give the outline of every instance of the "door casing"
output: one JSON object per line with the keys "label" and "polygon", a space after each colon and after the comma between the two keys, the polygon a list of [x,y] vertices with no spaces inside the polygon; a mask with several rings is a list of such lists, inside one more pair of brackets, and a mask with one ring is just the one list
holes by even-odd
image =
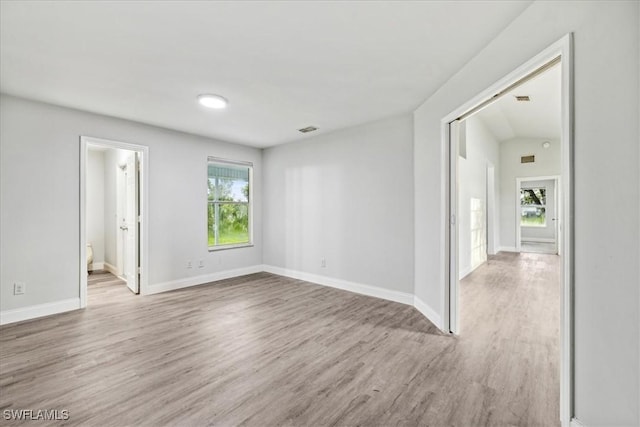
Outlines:
{"label": "door casing", "polygon": [[86,242],[86,196],[87,162],[88,151],[90,147],[121,149],[138,152],[140,164],[139,169],[140,176],[139,183],[139,210],[140,214],[139,229],[139,264],[140,268],[139,287],[141,295],[147,294],[148,280],[147,274],[148,270],[148,202],[149,198],[148,183],[149,171],[149,148],[146,146],[86,136],[80,136],[80,191],[79,216],[80,220],[79,227],[79,284],[80,308],[85,308],[87,304]]}
{"label": "door casing", "polygon": [[574,310],[573,305],[574,286],[573,275],[574,267],[573,212],[573,151],[574,139],[573,40],[573,35],[569,33],[503,78],[449,114],[441,120],[442,176],[445,191],[442,218],[444,265],[445,272],[442,287],[441,317],[443,331],[457,333],[459,326],[458,303],[457,234],[457,141],[453,139],[452,124],[472,111],[478,111],[485,106],[498,94],[550,63],[560,59],[561,73],[561,186],[560,190],[561,198],[557,206],[563,227],[558,236],[561,245],[559,251],[562,255],[560,326],[560,419],[563,426],[569,426],[574,416],[573,351]]}
{"label": "door casing", "polygon": [[[516,178],[516,194],[519,194],[522,182],[531,181],[555,181],[553,194],[554,200],[554,206],[555,210],[554,215],[555,238],[556,252],[560,256],[559,245],[560,240],[559,236],[562,223],[560,214],[561,210],[558,205],[558,199],[557,195],[561,192],[561,176],[557,175],[552,175],[548,176],[543,176],[521,177]],[[522,241],[520,221],[520,201],[518,197],[516,197],[515,214],[516,212],[515,229],[515,248],[516,252],[521,252],[521,241]],[[550,217],[549,220],[553,220]]]}
{"label": "door casing", "polygon": [[127,286],[133,293],[139,294],[139,186],[139,156],[138,152],[131,151],[126,160],[125,177],[126,177],[125,188],[125,221],[119,225],[120,230],[126,231],[126,238],[124,248],[124,261],[123,265],[126,278]]}

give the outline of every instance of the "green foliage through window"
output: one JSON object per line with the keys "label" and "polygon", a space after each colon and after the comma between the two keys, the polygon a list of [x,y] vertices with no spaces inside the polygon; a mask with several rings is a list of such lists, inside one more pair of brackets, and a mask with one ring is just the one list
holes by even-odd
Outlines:
{"label": "green foliage through window", "polygon": [[542,187],[543,188],[522,188],[520,191],[521,219],[521,226],[539,226],[543,227],[546,226],[546,188]]}
{"label": "green foliage through window", "polygon": [[251,166],[209,160],[208,168],[208,247],[215,247],[229,245],[250,244],[250,184]]}

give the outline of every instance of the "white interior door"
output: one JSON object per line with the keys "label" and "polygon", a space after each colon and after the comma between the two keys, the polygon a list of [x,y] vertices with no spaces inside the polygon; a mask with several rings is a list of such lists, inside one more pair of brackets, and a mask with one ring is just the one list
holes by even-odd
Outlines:
{"label": "white interior door", "polygon": [[116,268],[118,276],[126,280],[124,251],[127,234],[126,233],[127,226],[126,221],[126,201],[127,197],[126,186],[126,164],[120,165],[119,163],[117,173],[116,210],[117,219],[116,224]]}
{"label": "white interior door", "polygon": [[474,269],[478,266],[487,261],[487,249],[486,238],[487,232],[486,227],[485,208],[483,200],[479,198],[471,198],[470,203],[471,252],[471,268]]}
{"label": "white interior door", "polygon": [[553,222],[554,230],[555,253],[559,255],[559,249],[560,245],[559,238],[560,240],[559,224],[560,220],[559,197],[558,198],[559,192],[559,179],[554,179],[554,195],[553,193],[554,204]]}
{"label": "white interior door", "polygon": [[139,213],[139,195],[138,152],[132,152],[127,158],[125,171],[126,181],[126,202],[124,222],[121,228],[124,232],[125,237],[124,240],[125,245],[124,252],[124,269],[127,285],[132,292],[139,293],[139,243],[138,239],[139,233],[138,225]]}
{"label": "white interior door", "polygon": [[557,254],[561,256],[563,255],[562,251],[563,245],[562,239],[563,233],[562,229],[563,225],[561,220],[563,217],[562,209],[563,205],[561,180],[559,177],[556,181],[555,189],[556,207],[556,244]]}
{"label": "white interior door", "polygon": [[458,163],[459,149],[461,144],[460,140],[463,136],[460,130],[460,121],[457,120],[449,124],[450,154],[450,175],[449,179],[450,187],[449,214],[450,212],[449,265],[449,331],[455,334],[459,334],[459,300],[458,296],[459,292],[458,234],[458,199],[459,195],[458,186]]}
{"label": "white interior door", "polygon": [[488,165],[487,170],[486,210],[486,231],[487,253],[491,255],[496,255],[498,246],[496,212],[495,175],[495,167],[492,165]]}

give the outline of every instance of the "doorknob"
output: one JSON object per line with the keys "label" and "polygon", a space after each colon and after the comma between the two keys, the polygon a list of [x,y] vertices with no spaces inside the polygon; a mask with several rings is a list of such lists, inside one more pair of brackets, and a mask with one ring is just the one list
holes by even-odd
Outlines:
{"label": "doorknob", "polygon": [[119,228],[124,231],[128,230],[128,227],[126,226],[120,226]]}

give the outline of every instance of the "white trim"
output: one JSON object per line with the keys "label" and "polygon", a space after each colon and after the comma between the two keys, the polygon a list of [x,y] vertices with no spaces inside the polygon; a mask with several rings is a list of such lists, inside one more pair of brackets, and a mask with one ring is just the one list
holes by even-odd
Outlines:
{"label": "white trim", "polygon": [[480,264],[475,267],[469,267],[462,270],[459,270],[459,280],[461,280],[475,270]]}
{"label": "white trim", "polygon": [[432,323],[441,330],[442,328],[442,320],[437,311],[413,294],[404,292],[390,290],[374,286],[305,272],[268,265],[262,265],[263,271],[274,274],[334,288],[359,294],[391,301],[413,306]]}
{"label": "white trim", "polygon": [[104,269],[111,273],[112,274],[117,277],[119,276],[118,271],[116,267],[106,262],[104,264]]}
{"label": "white trim", "polygon": [[450,133],[450,126],[448,121],[443,120],[441,123],[441,164],[445,166],[442,168],[441,187],[441,198],[440,202],[441,210],[441,214],[440,241],[444,242],[444,268],[441,267],[440,282],[446,285],[441,297],[441,329],[449,334],[450,328],[450,311],[451,307],[450,296],[449,281],[451,277],[451,261],[448,255],[452,252],[451,243],[451,202],[457,203],[457,197],[453,198],[449,198],[452,183],[450,181],[451,172]]}
{"label": "white trim", "polygon": [[560,175],[545,175],[541,176],[524,176],[516,177],[519,179],[524,182],[531,181],[545,181],[554,180],[560,178]]}
{"label": "white trim", "polygon": [[451,195],[452,179],[456,171],[451,169],[449,127],[452,122],[532,72],[560,57],[561,77],[561,121],[562,125],[561,150],[562,165],[561,169],[561,191],[562,199],[558,204],[561,214],[561,228],[559,252],[562,256],[561,310],[560,341],[560,421],[563,426],[570,425],[573,413],[573,296],[573,271],[574,261],[573,244],[573,167],[574,89],[573,36],[570,32],[553,44],[476,96],[444,117],[441,122],[442,173],[442,208],[441,227],[443,240],[444,262],[441,269],[443,273],[442,282],[442,325],[445,332],[451,331],[451,302],[449,296],[453,276],[450,272],[451,258],[455,256],[457,250],[455,241],[451,241],[451,230],[449,212],[449,205],[456,197]]}
{"label": "white trim", "polygon": [[502,246],[499,248],[499,252],[520,252],[515,247],[511,246]]}
{"label": "white trim", "polygon": [[88,271],[104,270],[104,262],[94,262],[89,265]]}
{"label": "white trim", "polygon": [[246,267],[230,270],[223,271],[202,275],[179,279],[155,284],[149,285],[142,294],[145,295],[150,295],[184,288],[194,286],[205,284],[216,281],[262,272],[264,267],[261,265],[253,265],[255,266]]}
{"label": "white trim", "polygon": [[576,418],[572,418],[570,422],[570,427],[586,427],[585,425]]}
{"label": "white trim", "polygon": [[59,301],[17,308],[0,312],[0,325],[8,324],[36,318],[80,309],[80,298],[72,298]]}
{"label": "white trim", "polygon": [[470,274],[478,268],[483,265],[486,264],[487,260],[484,261],[474,266],[471,266],[463,270],[459,270],[459,280],[461,280]]}
{"label": "white trim", "polygon": [[574,376],[574,337],[573,332],[574,306],[573,302],[574,296],[574,243],[573,236],[574,228],[573,217],[574,213],[573,172],[574,122],[574,86],[573,37],[571,33],[555,44],[562,57],[561,70],[562,75],[561,90],[561,117],[562,128],[561,151],[561,193],[562,199],[556,206],[556,210],[560,209],[560,229],[562,234],[557,252],[562,255],[562,268],[563,276],[562,280],[560,339],[561,349],[560,372],[560,419],[563,424],[572,419],[574,414]]}
{"label": "white trim", "polygon": [[458,254],[459,232],[459,214],[458,210],[459,198],[459,152],[462,126],[460,121],[456,120],[447,124],[449,138],[448,139],[448,164],[450,175],[448,190],[448,194],[455,194],[448,200],[449,218],[449,226],[447,227],[449,239],[449,254],[456,254],[456,256],[449,256],[448,261],[449,274],[448,279],[449,288],[447,293],[449,310],[447,333],[459,334],[460,319],[459,310],[459,283],[460,279]]}
{"label": "white trim", "polygon": [[[254,205],[253,201],[254,176],[254,167],[253,162],[232,160],[208,156],[207,161],[207,166],[212,163],[223,164],[227,164],[247,167],[249,172],[249,197],[248,202],[239,202],[239,204],[246,204],[248,207],[249,222],[248,227],[249,242],[236,244],[218,245],[208,246],[208,252],[214,252],[224,250],[240,248],[254,247]],[[207,200],[207,209],[210,202],[211,201]]]}
{"label": "white trim", "polygon": [[370,285],[363,284],[330,277],[313,274],[295,270],[268,265],[263,265],[263,271],[274,274],[288,277],[352,292],[360,294],[383,299],[414,306],[414,294],[390,290]]}
{"label": "white trim", "polygon": [[433,324],[440,329],[442,329],[442,320],[438,312],[431,307],[423,301],[418,297],[414,295],[414,300],[413,304],[416,309],[429,320]]}
{"label": "white trim", "polygon": [[[240,243],[238,244],[230,244],[213,246],[209,246],[208,249],[209,252],[214,252],[218,251],[234,249],[243,248],[253,247],[256,246],[252,243]],[[248,221],[251,222],[251,219]]]}
{"label": "white trim", "polygon": [[550,238],[546,238],[528,237],[521,238],[521,242],[543,243],[555,243],[555,240]]}
{"label": "white trim", "polygon": [[128,143],[85,136],[80,136],[80,193],[79,197],[80,235],[79,243],[80,249],[80,280],[79,285],[80,309],[87,306],[87,276],[86,253],[86,174],[87,154],[89,146],[94,146],[134,151],[140,153],[140,165],[139,169],[140,175],[140,235],[139,245],[140,259],[140,293],[144,294],[148,285],[149,213],[149,150],[147,146]]}
{"label": "white trim", "polygon": [[[36,305],[17,308],[0,312],[0,325],[22,321],[84,308],[81,304],[80,297],[60,301]],[[219,272],[171,281],[148,286],[145,289],[144,295],[149,295],[192,286],[200,285],[215,281],[261,272],[264,271],[262,264],[254,266]],[[113,271],[108,270],[114,274],[115,267],[105,262],[105,267],[113,269]]]}

